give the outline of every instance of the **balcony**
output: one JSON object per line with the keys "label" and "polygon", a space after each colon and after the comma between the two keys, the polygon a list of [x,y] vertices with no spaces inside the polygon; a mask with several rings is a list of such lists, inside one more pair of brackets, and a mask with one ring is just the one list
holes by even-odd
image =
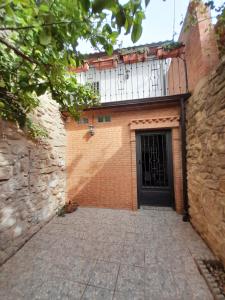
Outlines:
{"label": "balcony", "polygon": [[163,59],[159,59],[154,56],[150,56],[146,61],[129,64],[125,64],[121,61],[118,62],[117,67],[113,68],[100,70],[91,65],[88,71],[76,74],[79,83],[90,83],[99,94],[102,103],[122,101],[144,99],[182,94],[188,93],[187,76],[185,61],[183,58]]}

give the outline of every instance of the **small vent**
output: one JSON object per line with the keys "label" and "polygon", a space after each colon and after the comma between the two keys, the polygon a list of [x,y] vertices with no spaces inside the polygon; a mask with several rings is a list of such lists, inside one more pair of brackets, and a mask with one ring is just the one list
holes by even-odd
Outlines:
{"label": "small vent", "polygon": [[111,116],[109,115],[100,115],[102,116],[98,116],[98,122],[100,123],[107,122],[111,122]]}
{"label": "small vent", "polygon": [[80,124],[88,124],[89,120],[88,122],[88,118],[83,117],[85,118],[80,118],[77,123]]}

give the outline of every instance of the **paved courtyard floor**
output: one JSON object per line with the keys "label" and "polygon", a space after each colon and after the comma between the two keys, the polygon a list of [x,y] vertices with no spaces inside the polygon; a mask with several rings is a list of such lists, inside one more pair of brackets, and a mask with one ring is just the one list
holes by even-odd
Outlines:
{"label": "paved courtyard floor", "polygon": [[213,299],[204,280],[198,271],[193,257],[211,257],[212,255],[201,239],[194,231],[189,223],[183,223],[181,217],[171,210],[141,210],[134,212],[118,210],[87,208],[79,208],[75,213],[61,217],[56,217],[42,229],[0,269],[0,300],[39,299],[49,299],[54,300],[75,299],[106,300],[111,299],[122,300],[177,300],[204,300]]}

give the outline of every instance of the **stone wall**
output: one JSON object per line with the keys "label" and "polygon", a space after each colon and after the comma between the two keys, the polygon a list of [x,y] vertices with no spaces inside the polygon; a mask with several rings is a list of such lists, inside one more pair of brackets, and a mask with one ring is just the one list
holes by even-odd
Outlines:
{"label": "stone wall", "polygon": [[10,256],[46,222],[55,214],[57,207],[65,202],[65,146],[66,146],[64,125],[58,110],[58,105],[47,96],[41,97],[41,104],[33,116],[33,119],[38,120],[48,131],[49,137],[40,143],[27,138],[25,134],[14,125],[0,120],[0,215],[0,264]]}
{"label": "stone wall", "polygon": [[190,208],[191,221],[193,225],[217,256],[225,263],[225,60],[224,58],[215,71],[199,82],[187,104],[187,156],[188,178],[188,189]]}

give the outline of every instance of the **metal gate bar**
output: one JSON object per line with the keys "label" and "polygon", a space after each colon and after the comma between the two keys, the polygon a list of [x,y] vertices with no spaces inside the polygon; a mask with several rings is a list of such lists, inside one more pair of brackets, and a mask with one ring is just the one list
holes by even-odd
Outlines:
{"label": "metal gate bar", "polygon": [[165,134],[156,134],[152,135],[145,135],[141,136],[141,143],[142,175],[142,185],[146,187],[167,187],[168,185],[167,157],[166,138]]}

